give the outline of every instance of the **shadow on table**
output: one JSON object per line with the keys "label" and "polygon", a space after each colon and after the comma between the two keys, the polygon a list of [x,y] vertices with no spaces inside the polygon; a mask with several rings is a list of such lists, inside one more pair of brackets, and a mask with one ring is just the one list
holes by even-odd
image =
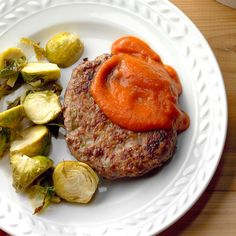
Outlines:
{"label": "shadow on table", "polygon": [[[204,208],[211,197],[222,175],[226,160],[224,153],[223,155],[220,162],[216,172],[214,176],[209,185],[203,194],[190,210],[181,218],[174,224],[158,235],[159,236],[176,236],[180,234],[188,228],[192,223],[201,213]],[[226,189],[230,186],[234,176],[231,178],[226,181],[225,186]],[[224,150],[228,149],[227,148],[227,139],[226,142]],[[189,234],[191,234],[190,231]]]}

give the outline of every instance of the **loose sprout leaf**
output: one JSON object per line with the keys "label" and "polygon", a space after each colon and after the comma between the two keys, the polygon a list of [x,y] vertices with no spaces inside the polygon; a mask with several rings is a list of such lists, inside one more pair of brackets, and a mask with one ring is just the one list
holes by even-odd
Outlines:
{"label": "loose sprout leaf", "polygon": [[8,148],[9,147],[10,139],[11,134],[10,129],[6,128],[0,127],[0,158],[2,158],[5,152]]}
{"label": "loose sprout leaf", "polygon": [[64,118],[62,112],[61,112],[56,119],[51,122],[47,124],[47,127],[52,135],[56,138],[58,138],[59,134],[59,129],[61,128],[65,128],[64,123]]}
{"label": "loose sprout leaf", "polygon": [[17,74],[14,74],[8,78],[7,83],[7,85],[11,87],[12,88],[13,88],[17,80],[19,73],[15,73]]}
{"label": "loose sprout leaf", "polygon": [[38,43],[31,39],[27,38],[21,38],[20,42],[26,45],[33,47],[35,54],[36,58],[39,60],[45,59],[46,58],[46,54],[44,48],[40,47],[40,42],[38,42]]}
{"label": "loose sprout leaf", "polygon": [[34,181],[34,185],[28,190],[28,194],[31,200],[34,210],[34,214],[40,213],[43,209],[44,209],[51,203],[60,203],[60,198],[56,195],[52,180],[53,168],[49,168],[45,173],[40,176]]}
{"label": "loose sprout leaf", "polygon": [[18,77],[13,87],[10,86],[6,83],[8,83],[8,79],[1,79],[0,82],[0,99],[7,95],[11,93],[20,87],[24,82],[21,76],[18,76]]}
{"label": "loose sprout leaf", "polygon": [[20,105],[20,101],[21,97],[17,97],[14,101],[10,101],[6,103],[8,104],[7,109],[10,109],[19,105]]}
{"label": "loose sprout leaf", "polygon": [[36,214],[40,212],[50,204],[50,195],[47,187],[43,187],[39,185],[33,185],[28,191],[28,195],[32,203],[33,209],[34,207],[34,213],[32,214]]}

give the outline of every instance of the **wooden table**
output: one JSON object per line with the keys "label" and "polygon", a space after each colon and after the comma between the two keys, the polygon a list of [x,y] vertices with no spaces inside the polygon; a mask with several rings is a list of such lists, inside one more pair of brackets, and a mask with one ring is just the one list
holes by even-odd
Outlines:
{"label": "wooden table", "polygon": [[222,5],[213,0],[170,0],[179,8],[195,23],[206,38],[214,52],[222,71],[226,88],[228,98],[229,118],[227,138],[222,158],[216,173],[213,179],[205,192],[199,200],[189,212],[176,223],[159,236],[174,236],[178,235],[185,236],[236,236],[236,10],[230,8]]}
{"label": "wooden table", "polygon": [[[208,41],[214,52],[222,70],[226,87],[228,97],[229,117],[228,133],[223,155],[216,173],[213,179],[205,192],[199,200],[189,212],[176,223],[164,232],[159,235],[164,236],[174,236],[178,235],[185,236],[223,236],[236,236],[236,10],[224,6],[213,0],[172,0],[185,14],[189,16],[202,32]],[[5,235],[0,232],[0,236]]]}

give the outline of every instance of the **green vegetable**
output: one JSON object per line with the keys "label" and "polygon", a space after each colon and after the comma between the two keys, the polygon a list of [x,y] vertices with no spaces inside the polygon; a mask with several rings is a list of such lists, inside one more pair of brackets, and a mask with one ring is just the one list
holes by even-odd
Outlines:
{"label": "green vegetable", "polygon": [[46,55],[46,53],[44,49],[40,47],[40,43],[38,43],[31,39],[27,38],[21,38],[20,42],[26,45],[33,47],[36,57],[39,60],[44,59]]}
{"label": "green vegetable", "polygon": [[15,107],[19,105],[20,105],[20,98],[22,97],[18,97],[13,101],[7,101],[8,107],[7,105],[7,109],[10,109]]}
{"label": "green vegetable", "polygon": [[43,62],[31,62],[33,63],[28,63],[22,70],[21,72],[24,80],[27,83],[35,87],[43,86],[45,84],[50,82],[55,81],[59,79],[61,74],[60,73],[60,69],[56,64]]}
{"label": "green vegetable", "polygon": [[47,153],[50,142],[50,135],[48,130],[46,126],[41,126],[40,125],[36,126],[30,127],[20,132],[19,136],[22,137],[11,142],[10,149],[10,155],[19,154],[24,154],[28,156],[42,155]]}
{"label": "green vegetable", "polygon": [[3,157],[4,153],[8,147],[9,146],[10,138],[10,130],[8,128],[4,128],[0,127],[0,158]]}
{"label": "green vegetable", "polygon": [[33,185],[29,188],[27,192],[30,199],[32,203],[34,210],[34,214],[39,213],[51,203],[60,203],[61,199],[56,195],[55,189],[53,185],[52,178],[53,168],[50,168],[45,172],[38,178],[34,181]]}
{"label": "green vegetable", "polygon": [[7,84],[8,86],[13,87],[14,87],[15,84],[18,77],[19,73],[23,67],[27,64],[27,61],[25,56],[23,52],[20,48],[10,48],[0,54],[0,78],[6,78],[8,79]]}
{"label": "green vegetable", "polygon": [[56,35],[49,40],[46,45],[46,56],[49,61],[53,63],[55,63],[60,67],[65,68],[63,67],[68,67],[75,63],[81,56],[83,52],[84,47],[83,44],[78,36],[79,35],[74,34],[74,33],[63,32]]}
{"label": "green vegetable", "polygon": [[53,166],[53,161],[48,158],[44,156],[39,156],[29,157],[25,155],[21,154],[15,154],[10,157],[10,163],[12,168],[13,180],[13,186],[15,187],[16,191],[22,191],[26,190],[29,185],[38,177],[47,170]]}
{"label": "green vegetable", "polygon": [[86,164],[81,162],[73,161],[65,161],[58,164],[55,169],[53,175],[53,181],[54,185],[57,195],[68,202],[87,203],[90,201],[96,190],[98,185],[99,179],[96,173]]}
{"label": "green vegetable", "polygon": [[23,105],[19,105],[17,106],[12,108],[1,113],[0,114],[0,126],[4,127],[13,128],[17,127],[21,121],[24,117],[25,113],[24,114],[24,109]]}
{"label": "green vegetable", "polygon": [[39,91],[37,92],[32,92],[28,94],[25,98],[23,103],[25,111],[26,114],[28,118],[36,124],[45,124],[52,120],[53,120],[58,116],[61,111],[61,107],[60,103],[59,98],[56,94],[51,91]]}
{"label": "green vegetable", "polygon": [[16,79],[17,79],[16,82],[14,77],[13,77],[6,79],[0,79],[0,99],[5,96],[9,94],[19,88],[24,82],[20,74]]}

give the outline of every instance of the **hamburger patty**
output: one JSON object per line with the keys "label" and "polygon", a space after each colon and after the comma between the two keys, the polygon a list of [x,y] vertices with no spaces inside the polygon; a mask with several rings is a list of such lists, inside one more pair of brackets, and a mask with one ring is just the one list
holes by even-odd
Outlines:
{"label": "hamburger patty", "polygon": [[100,175],[108,179],[114,179],[124,177],[133,177],[143,175],[153,169],[160,166],[166,161],[172,157],[175,151],[177,139],[177,133],[175,129],[167,130],[160,130],[145,132],[135,132],[123,129],[110,121],[100,109],[91,95],[89,89],[94,76],[100,65],[106,61],[111,56],[108,54],[104,54],[91,61],[85,61],[76,68],[74,70],[66,90],[63,111],[65,127],[67,131],[66,140],[71,153],[80,161],[84,162],[91,166]]}

